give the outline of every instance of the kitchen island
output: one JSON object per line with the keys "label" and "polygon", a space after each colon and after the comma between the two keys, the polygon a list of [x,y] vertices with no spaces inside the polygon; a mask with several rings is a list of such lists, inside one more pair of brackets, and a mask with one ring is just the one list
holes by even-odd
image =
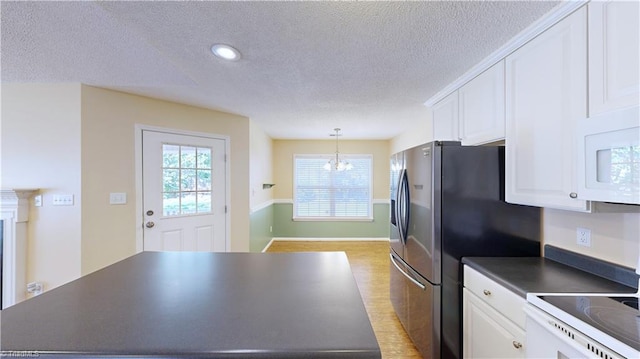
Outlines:
{"label": "kitchen island", "polygon": [[37,353],[40,357],[71,357],[236,358],[381,358],[380,350],[346,256],[341,252],[297,253],[221,253],[143,252],[2,311],[2,353],[19,352]]}

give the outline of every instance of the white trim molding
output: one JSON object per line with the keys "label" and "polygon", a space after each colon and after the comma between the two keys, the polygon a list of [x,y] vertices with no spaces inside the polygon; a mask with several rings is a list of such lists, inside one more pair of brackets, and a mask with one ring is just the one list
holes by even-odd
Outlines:
{"label": "white trim molding", "polygon": [[326,242],[345,241],[363,242],[364,241],[377,241],[388,242],[390,238],[329,238],[310,238],[288,237],[273,237],[269,242],[262,251],[262,253],[266,252],[272,244],[276,241],[322,241]]}
{"label": "white trim molding", "polygon": [[2,251],[3,255],[2,266],[2,309],[8,307],[26,299],[26,278],[27,256],[27,223],[29,219],[29,199],[39,190],[35,189],[18,189],[4,190],[0,190],[0,218],[3,222],[3,246]]}
{"label": "white trim molding", "polygon": [[314,238],[292,237],[274,237],[270,243],[276,241],[323,241],[327,242],[332,241],[384,241],[388,242],[390,238],[367,238],[363,237],[363,238],[358,237],[340,238],[326,237],[328,238]]}
{"label": "white trim molding", "polygon": [[[292,204],[294,203],[293,199],[274,199],[268,204]],[[388,204],[390,203],[389,199],[373,199],[371,204]]]}
{"label": "white trim molding", "polygon": [[250,210],[250,214],[252,214],[270,206],[274,204],[274,200],[269,200],[251,208]]}
{"label": "white trim molding", "polygon": [[536,21],[519,33],[497,50],[492,53],[461,76],[433,96],[424,103],[425,106],[430,107],[458,89],[471,80],[495,64],[502,60],[507,56],[567,16],[588,3],[588,0],[578,0],[574,1],[564,1],[544,16]]}

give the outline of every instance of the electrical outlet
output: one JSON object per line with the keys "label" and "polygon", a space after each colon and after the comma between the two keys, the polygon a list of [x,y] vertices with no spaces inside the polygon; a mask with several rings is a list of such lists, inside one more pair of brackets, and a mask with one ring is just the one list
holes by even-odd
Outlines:
{"label": "electrical outlet", "polygon": [[110,193],[109,202],[110,204],[115,205],[122,205],[127,203],[127,194],[125,193]]}
{"label": "electrical outlet", "polygon": [[588,247],[592,246],[591,245],[591,233],[590,229],[582,228],[578,227],[577,229],[576,236],[577,244],[580,245]]}

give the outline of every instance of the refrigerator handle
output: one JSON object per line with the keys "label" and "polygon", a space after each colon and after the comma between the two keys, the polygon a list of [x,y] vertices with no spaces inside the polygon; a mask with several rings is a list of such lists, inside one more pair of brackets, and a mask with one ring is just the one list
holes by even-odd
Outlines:
{"label": "refrigerator handle", "polygon": [[408,235],[410,214],[410,200],[409,187],[407,171],[406,169],[402,171],[401,180],[401,189],[400,194],[402,197],[402,201],[398,205],[400,208],[400,212],[401,214],[398,219],[399,219],[400,223],[399,227],[402,228],[401,235],[406,244],[407,239],[406,236]]}
{"label": "refrigerator handle", "polygon": [[408,274],[400,268],[393,257],[393,254],[390,253],[390,258],[391,262],[401,274],[402,274],[413,283],[421,289],[424,290],[426,289],[426,286],[421,283],[413,278]]}
{"label": "refrigerator handle", "polygon": [[395,214],[395,218],[397,222],[397,226],[399,233],[401,242],[404,242],[404,237],[402,225],[403,224],[402,217],[402,213],[400,209],[402,205],[402,201],[403,197],[402,195],[403,187],[403,182],[402,182],[404,170],[402,170],[398,178],[398,182],[397,186],[395,206],[391,209]]}

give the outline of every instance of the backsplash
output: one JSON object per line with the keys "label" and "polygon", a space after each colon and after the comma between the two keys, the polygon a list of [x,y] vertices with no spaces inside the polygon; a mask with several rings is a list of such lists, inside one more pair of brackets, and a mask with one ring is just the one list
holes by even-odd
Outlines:
{"label": "backsplash", "polygon": [[[543,212],[543,243],[551,245],[588,256],[593,257],[627,267],[635,269],[638,261],[640,241],[640,213],[584,213],[551,209],[545,208]],[[591,230],[591,247],[586,247],[576,244],[576,231],[578,227]]]}
{"label": "backsplash", "polygon": [[632,269],[591,257],[569,251],[549,245],[544,245],[544,256],[548,259],[579,269],[621,284],[638,289],[638,285],[639,275]]}

